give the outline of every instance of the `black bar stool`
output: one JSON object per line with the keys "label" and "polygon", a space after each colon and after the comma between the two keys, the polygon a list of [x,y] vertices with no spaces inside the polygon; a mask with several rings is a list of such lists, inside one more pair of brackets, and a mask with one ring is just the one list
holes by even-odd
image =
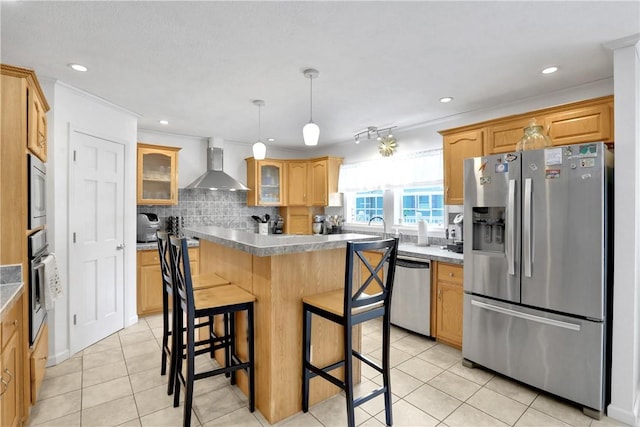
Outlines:
{"label": "black bar stool", "polygon": [[[157,236],[158,251],[161,268],[162,283],[163,313],[163,326],[161,362],[161,375],[166,375],[167,361],[169,359],[170,373],[168,384],[167,394],[172,394],[175,387],[175,368],[176,362],[174,355],[181,353],[173,348],[176,342],[172,336],[175,329],[174,318],[172,311],[173,303],[173,281],[169,261],[169,233],[158,231]],[[194,289],[201,289],[231,283],[213,272],[205,275],[193,276]],[[198,324],[197,328],[209,327],[211,332],[213,332],[213,317],[210,317]]]}
{"label": "black bar stool", "polygon": [[[302,406],[303,412],[307,412],[309,405],[309,380],[319,375],[345,391],[347,407],[348,427],[355,427],[354,408],[383,393],[385,402],[386,425],[392,426],[392,410],[389,355],[390,349],[390,306],[396,263],[398,238],[364,242],[348,242],[346,252],[345,284],[344,289],[303,297],[303,321]],[[343,335],[345,359],[323,367],[317,367],[311,363],[311,326],[312,314],[320,316],[343,326]],[[383,317],[383,335],[382,362],[381,366],[354,349],[352,343],[352,327],[372,319]],[[356,399],[353,394],[353,355],[383,375],[383,385],[367,394]],[[363,251],[378,251],[382,253],[380,261],[373,267]],[[362,280],[354,286],[354,273],[357,268],[366,271]],[[338,367],[344,367],[344,381],[329,373]],[[383,267],[387,263],[386,276],[382,281]]]}
{"label": "black bar stool", "polygon": [[[249,408],[252,413],[255,409],[254,338],[254,317],[253,304],[256,299],[254,295],[233,284],[217,286],[199,290],[194,292],[190,269],[186,238],[170,237],[170,255],[172,276],[174,285],[174,305],[176,330],[186,329],[186,344],[184,341],[184,334],[176,334],[177,349],[186,345],[186,355],[177,358],[175,380],[174,407],[179,406],[180,391],[181,383],[185,388],[184,426],[189,426],[191,417],[194,381],[223,373],[231,377],[231,384],[235,384],[237,371],[242,370],[247,374],[249,387]],[[223,314],[225,321],[224,334],[215,338],[211,335],[205,340],[195,342],[196,318],[209,317]],[[247,360],[241,360],[236,353],[235,314],[243,311],[247,312],[248,325],[247,330],[248,349]],[[225,363],[223,367],[195,374],[194,368],[195,356],[213,351],[219,349],[224,349]],[[183,359],[186,359],[186,375],[182,371]]]}

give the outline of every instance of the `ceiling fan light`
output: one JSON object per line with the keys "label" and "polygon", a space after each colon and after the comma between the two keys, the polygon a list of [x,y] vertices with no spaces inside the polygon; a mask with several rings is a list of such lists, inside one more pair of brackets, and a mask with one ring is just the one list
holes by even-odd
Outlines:
{"label": "ceiling fan light", "polygon": [[261,160],[265,159],[266,155],[266,145],[260,141],[257,142],[252,145],[253,157],[257,160]]}
{"label": "ceiling fan light", "polygon": [[303,128],[303,138],[305,145],[310,146],[314,146],[318,144],[320,131],[319,126],[312,122],[308,122]]}

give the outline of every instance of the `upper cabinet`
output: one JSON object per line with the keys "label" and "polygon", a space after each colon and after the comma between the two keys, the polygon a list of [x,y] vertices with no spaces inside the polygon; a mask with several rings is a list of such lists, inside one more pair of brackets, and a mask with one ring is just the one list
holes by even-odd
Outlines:
{"label": "upper cabinet", "polygon": [[342,158],[332,157],[324,157],[310,161],[309,166],[309,205],[314,206],[327,206],[332,205],[330,198],[332,194],[338,193],[338,181],[340,165],[342,164]]}
{"label": "upper cabinet", "polygon": [[513,152],[517,143],[524,135],[524,128],[528,126],[531,119],[535,118],[538,124],[542,125],[545,133],[549,135],[554,146],[600,141],[613,144],[614,131],[613,112],[613,95],[507,117],[440,132],[443,137],[445,204],[463,204],[463,173],[462,162],[465,158],[478,156]]}
{"label": "upper cabinet", "polygon": [[137,150],[137,204],[142,205],[178,205],[178,191],[177,187],[178,173],[177,174],[178,160],[177,156],[180,148],[154,145],[138,143]]}
{"label": "upper cabinet", "polygon": [[483,129],[448,134],[444,134],[443,147],[445,204],[463,204],[463,161],[465,158],[481,156],[483,153]]}
{"label": "upper cabinet", "polygon": [[306,206],[308,203],[308,178],[309,162],[305,161],[287,161],[287,191],[288,197],[287,206]]}
{"label": "upper cabinet", "polygon": [[252,158],[245,159],[247,163],[247,184],[250,189],[247,193],[247,206],[281,206],[284,202],[285,198],[284,189],[285,163],[280,160],[264,159],[266,160],[256,160]]}
{"label": "upper cabinet", "polygon": [[281,160],[267,159],[263,160],[247,159],[247,182],[251,190],[247,194],[247,205],[252,206],[326,206],[331,205],[331,195],[337,193],[339,169],[343,158],[331,157],[321,157],[312,159]]}
{"label": "upper cabinet", "polygon": [[308,160],[291,160],[287,161],[287,206],[330,206],[330,195],[337,192],[339,169],[342,162],[342,158],[332,157],[324,157]]}
{"label": "upper cabinet", "polygon": [[28,138],[27,145],[28,149],[44,162],[47,162],[47,115],[48,107],[44,98],[39,91],[32,87],[28,87],[28,116],[29,120],[28,127]]}

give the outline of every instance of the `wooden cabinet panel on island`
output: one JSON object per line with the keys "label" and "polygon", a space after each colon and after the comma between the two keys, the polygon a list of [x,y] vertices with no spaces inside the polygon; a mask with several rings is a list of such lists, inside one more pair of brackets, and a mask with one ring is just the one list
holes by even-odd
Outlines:
{"label": "wooden cabinet panel on island", "polygon": [[[162,297],[162,277],[158,250],[141,250],[137,251],[137,315],[144,316],[152,314],[161,313],[163,308]],[[195,247],[188,248],[191,271],[192,275],[199,275],[199,248]]]}
{"label": "wooden cabinet panel on island", "polygon": [[434,262],[436,283],[436,337],[438,341],[441,341],[460,349],[462,348],[463,318],[463,269],[462,265]]}
{"label": "wooden cabinet panel on island", "polygon": [[443,144],[444,174],[445,204],[450,205],[463,204],[464,195],[463,192],[463,161],[465,158],[481,156],[483,153],[483,129],[473,130],[450,134],[442,133],[444,137]]}
{"label": "wooden cabinet panel on island", "polygon": [[138,143],[137,148],[137,205],[178,205],[178,151],[182,148],[153,145],[142,143]]}
{"label": "wooden cabinet panel on island", "polygon": [[257,160],[253,158],[245,159],[247,166],[247,185],[250,189],[247,192],[247,206],[280,206],[284,204],[285,199],[285,163],[280,160],[267,159],[263,160]]}

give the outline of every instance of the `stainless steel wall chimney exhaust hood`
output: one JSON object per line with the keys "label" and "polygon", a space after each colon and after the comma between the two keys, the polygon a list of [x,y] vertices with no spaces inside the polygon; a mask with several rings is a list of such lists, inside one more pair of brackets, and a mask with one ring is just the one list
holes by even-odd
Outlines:
{"label": "stainless steel wall chimney exhaust hood", "polygon": [[188,189],[204,189],[215,190],[238,191],[247,191],[250,189],[245,185],[226,174],[223,170],[223,149],[215,147],[210,145],[207,150],[207,171],[185,188]]}

